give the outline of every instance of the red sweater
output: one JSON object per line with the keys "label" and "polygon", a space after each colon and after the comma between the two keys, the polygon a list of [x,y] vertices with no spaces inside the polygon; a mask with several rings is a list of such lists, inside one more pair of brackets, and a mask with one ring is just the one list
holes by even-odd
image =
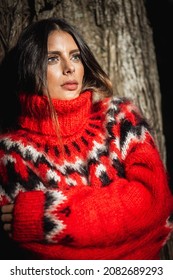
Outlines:
{"label": "red sweater", "polygon": [[172,199],[167,182],[167,176],[147,124],[131,101],[115,98],[108,98],[93,104],[91,92],[85,92],[75,99],[69,101],[53,100],[53,104],[57,112],[61,135],[61,141],[57,138],[56,133],[49,116],[46,97],[34,95],[25,102],[27,98],[23,93],[21,99],[24,114],[20,118],[21,130],[0,136],[0,206],[14,201],[13,239],[23,248],[34,253],[34,258],[41,259],[158,259],[160,250],[170,236],[171,226],[169,219],[173,206]]}

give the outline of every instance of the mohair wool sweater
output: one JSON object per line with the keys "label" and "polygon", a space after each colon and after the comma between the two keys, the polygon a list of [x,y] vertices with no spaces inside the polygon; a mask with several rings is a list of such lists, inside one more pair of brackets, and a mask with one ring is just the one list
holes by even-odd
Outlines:
{"label": "mohair wool sweater", "polygon": [[171,226],[169,219],[172,209],[172,200],[167,181],[167,176],[147,124],[131,101],[115,98],[106,98],[101,101],[92,103],[92,92],[86,91],[77,98],[69,101],[52,100],[58,116],[61,136],[61,142],[57,137],[54,127],[49,116],[47,97],[33,95],[27,98],[25,94],[20,95],[23,111],[20,121],[21,129],[12,133],[1,135],[0,142],[0,206],[14,201],[13,239],[18,242],[19,246],[33,253],[35,259],[158,259],[160,250],[170,236]]}

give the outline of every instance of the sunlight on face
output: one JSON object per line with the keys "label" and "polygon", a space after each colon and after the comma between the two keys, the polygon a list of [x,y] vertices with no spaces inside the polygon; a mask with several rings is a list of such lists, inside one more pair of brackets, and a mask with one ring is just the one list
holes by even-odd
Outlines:
{"label": "sunlight on face", "polygon": [[84,67],[81,61],[79,49],[74,40],[72,36],[66,32],[56,30],[51,33],[48,38],[48,55],[47,78],[47,89],[45,88],[43,90],[43,94],[47,96],[47,90],[50,94],[51,98],[54,98],[64,100],[68,100],[73,99],[79,96],[81,92],[82,87],[82,83],[84,75]]}

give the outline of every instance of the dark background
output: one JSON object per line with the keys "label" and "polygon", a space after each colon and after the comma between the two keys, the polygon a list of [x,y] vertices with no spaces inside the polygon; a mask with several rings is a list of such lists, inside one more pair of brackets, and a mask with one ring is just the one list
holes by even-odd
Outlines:
{"label": "dark background", "polygon": [[162,103],[163,127],[164,131],[166,148],[167,152],[167,167],[170,178],[170,185],[173,192],[173,103],[172,99],[173,95],[173,0],[146,0],[146,6],[149,20],[153,31],[153,35],[158,69],[159,74]]}

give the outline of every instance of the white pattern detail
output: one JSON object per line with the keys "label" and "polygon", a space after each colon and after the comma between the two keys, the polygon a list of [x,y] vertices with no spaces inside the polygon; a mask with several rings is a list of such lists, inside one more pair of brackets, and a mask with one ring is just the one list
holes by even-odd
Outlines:
{"label": "white pattern detail", "polygon": [[118,150],[120,150],[121,149],[120,144],[120,137],[116,137],[114,141],[115,144]]}
{"label": "white pattern detail", "polygon": [[117,116],[116,120],[120,123],[124,118],[125,120],[125,113],[124,112],[120,112]]}
{"label": "white pattern detail", "polygon": [[59,220],[55,214],[53,214],[56,209],[57,211],[58,206],[64,202],[66,199],[67,201],[67,197],[60,191],[49,190],[48,193],[52,196],[54,200],[53,201],[50,205],[45,211],[45,217],[50,218],[48,219],[53,221],[51,222],[55,225],[52,231],[47,234],[46,237],[45,237],[48,242],[54,243],[57,242],[52,239],[58,234],[62,232],[66,227],[66,225],[64,225],[63,221]]}
{"label": "white pattern detail", "polygon": [[46,191],[47,189],[43,183],[41,182],[39,182],[34,189],[35,190],[39,190]]}
{"label": "white pattern detail", "polygon": [[22,192],[26,191],[22,185],[18,182],[15,184],[15,189],[13,193],[11,195],[14,200],[18,194],[20,193],[18,192]]}
{"label": "white pattern detail", "polygon": [[96,175],[99,179],[99,176],[103,173],[101,172],[106,172],[106,167],[102,164],[98,164],[100,165],[97,165],[95,175],[96,173]]}
{"label": "white pattern detail", "polygon": [[92,149],[89,153],[89,157],[90,159],[94,159],[99,160],[99,153],[98,153],[99,151],[104,152],[108,151],[107,150],[107,146],[106,145],[102,143],[98,143],[98,142],[94,140],[93,143],[94,144]]}
{"label": "white pattern detail", "polygon": [[[76,157],[76,161],[74,162],[68,162],[65,160],[63,165],[58,164],[53,160],[55,159],[50,158],[48,155],[41,152],[38,152],[35,148],[30,145],[25,145],[20,141],[12,141],[9,136],[5,138],[2,138],[4,139],[0,141],[4,141],[5,144],[7,149],[11,149],[13,146],[15,150],[16,145],[24,159],[28,156],[28,153],[31,156],[34,163],[40,158],[43,157],[48,162],[50,166],[55,168],[59,171],[64,175],[67,175],[68,172],[66,171],[69,169],[76,171],[81,174],[85,173],[85,170],[84,170],[86,163],[78,157]],[[49,175],[51,176],[49,172]]]}
{"label": "white pattern detail", "polygon": [[2,187],[2,185],[0,185],[0,204],[3,199],[3,197],[7,197],[5,198],[10,202],[12,202],[11,198],[7,195]]}
{"label": "white pattern detail", "polygon": [[[29,145],[24,145],[21,140],[15,141],[11,140],[10,137],[6,137],[5,139],[4,137],[2,141],[5,142],[6,147],[8,150],[12,148],[13,147],[15,148],[17,146],[20,152],[23,156],[25,158],[29,153],[32,157],[33,162],[36,162],[37,161],[39,157],[46,156],[42,153],[37,151],[33,146]],[[51,160],[49,163],[51,164]]]}
{"label": "white pattern detail", "polygon": [[58,165],[58,169],[64,174],[65,174],[68,172],[66,171],[68,168],[73,169],[79,172],[80,172],[81,169],[84,164],[84,163],[80,158],[76,157],[76,161],[74,163],[70,162],[68,162],[65,160],[63,165]]}
{"label": "white pattern detail", "polygon": [[113,162],[113,160],[117,160],[118,158],[117,154],[115,152],[111,152],[110,154],[110,158]]}
{"label": "white pattern detail", "polygon": [[76,186],[77,184],[76,180],[75,180],[71,178],[66,178],[65,180],[67,184],[68,185],[72,186]]}
{"label": "white pattern detail", "polygon": [[132,141],[133,141],[133,143],[137,142],[135,143],[143,142],[145,139],[146,133],[147,131],[145,127],[142,127],[141,132],[140,139],[139,136],[134,133],[130,132],[128,133],[125,141],[122,147],[122,159],[124,160],[126,158],[128,151],[129,146]]}
{"label": "white pattern detail", "polygon": [[11,162],[12,164],[12,162],[16,163],[15,157],[14,159],[13,156],[9,155],[4,155],[1,160],[2,160],[3,164],[6,165],[9,163],[7,162]]}
{"label": "white pattern detail", "polygon": [[59,175],[58,176],[56,172],[50,169],[47,171],[47,179],[50,180],[52,179],[56,182],[60,182],[61,180],[60,176]]}
{"label": "white pattern detail", "polygon": [[3,196],[6,197],[7,200],[11,203],[13,203],[15,198],[19,193],[20,192],[22,191],[23,192],[25,191],[21,184],[20,183],[16,183],[14,189],[14,190],[10,195],[10,196],[8,195],[2,187],[0,184],[0,201],[1,201]]}
{"label": "white pattern detail", "polygon": [[162,244],[163,247],[171,237],[172,235],[173,226],[173,222],[169,221],[169,217],[170,218],[169,216],[166,221],[165,227],[169,229],[171,229],[170,233],[168,234]]}
{"label": "white pattern detail", "polygon": [[85,185],[89,184],[88,183],[87,179],[86,178],[82,176],[81,179],[82,183]]}

